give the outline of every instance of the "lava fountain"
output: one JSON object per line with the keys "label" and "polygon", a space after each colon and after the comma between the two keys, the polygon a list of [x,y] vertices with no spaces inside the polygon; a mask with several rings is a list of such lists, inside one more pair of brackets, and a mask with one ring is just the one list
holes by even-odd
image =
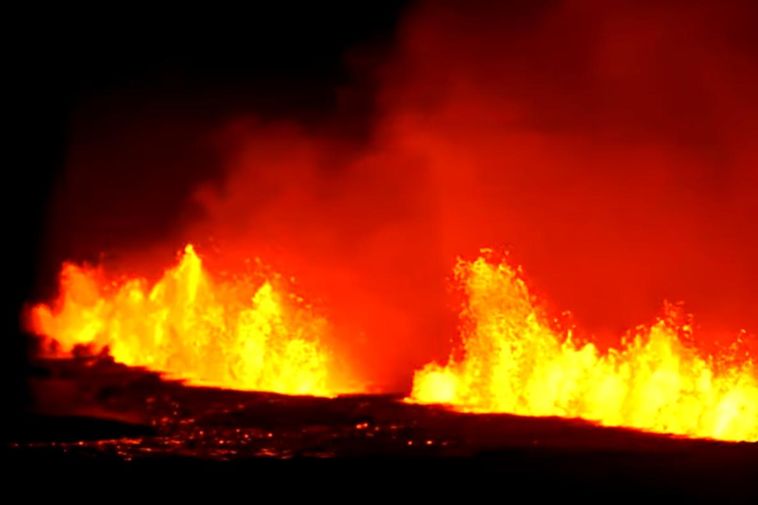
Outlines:
{"label": "lava fountain", "polygon": [[256,283],[251,276],[225,280],[216,279],[207,271],[192,245],[187,245],[176,266],[167,270],[153,286],[141,278],[109,279],[101,269],[67,263],[61,268],[59,297],[50,304],[32,306],[27,317],[30,331],[43,337],[42,353],[49,356],[69,356],[75,352],[107,353],[117,362],[151,369],[190,383],[245,390],[261,390],[288,394],[330,396],[351,388],[331,373],[333,356],[321,341],[328,330],[327,322],[299,297],[284,290],[283,283],[273,278]]}
{"label": "lava fountain", "polygon": [[706,356],[691,342],[692,326],[676,307],[668,306],[663,317],[650,326],[637,328],[625,337],[621,347],[602,354],[593,342],[578,344],[571,328],[561,331],[540,309],[519,272],[506,261],[500,261],[482,256],[472,262],[460,261],[455,271],[467,299],[462,314],[462,358],[452,356],[445,365],[430,363],[415,374],[411,399],[417,402],[449,404],[460,410],[475,412],[504,412],[529,416],[555,416],[585,419],[609,426],[623,426],[656,432],[737,441],[758,441],[758,376],[749,354],[734,352]]}
{"label": "lava fountain", "polygon": [[[758,441],[758,377],[750,353],[735,346],[726,352],[707,354],[694,343],[692,322],[676,306],[667,306],[664,315],[650,326],[640,326],[625,336],[620,347],[601,352],[594,342],[579,343],[572,327],[564,328],[555,320],[551,320],[530,292],[520,270],[488,252],[474,261],[459,261],[454,272],[466,298],[461,326],[463,349],[444,365],[431,363],[415,373],[410,400],[420,403],[446,404],[466,412],[505,412],[519,415],[581,418],[608,426],[620,426],[692,437],[739,441]],[[185,247],[177,265],[169,269],[152,285],[140,278],[108,279],[103,269],[65,263],[60,274],[60,294],[54,302],[30,307],[26,318],[31,331],[43,337],[42,355],[63,357],[82,353],[110,355],[116,362],[150,369],[191,383],[232,389],[269,391],[287,394],[327,396],[362,390],[337,365],[333,351],[324,344],[330,325],[297,295],[289,294],[277,275],[256,283],[250,275],[219,280],[208,272],[191,244]]]}

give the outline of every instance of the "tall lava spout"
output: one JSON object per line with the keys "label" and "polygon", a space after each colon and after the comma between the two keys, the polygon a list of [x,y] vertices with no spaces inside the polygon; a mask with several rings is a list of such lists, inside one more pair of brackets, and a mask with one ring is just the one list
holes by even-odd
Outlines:
{"label": "tall lava spout", "polygon": [[716,355],[700,355],[693,339],[692,323],[679,307],[667,306],[664,315],[649,327],[640,326],[627,334],[620,348],[601,353],[592,342],[581,343],[574,341],[572,328],[563,330],[542,311],[516,269],[506,262],[481,257],[472,262],[460,262],[455,269],[467,300],[462,313],[462,357],[452,356],[446,365],[429,364],[415,374],[412,399],[424,403],[444,403],[475,412],[505,412],[535,416],[557,416],[586,419],[612,426],[626,426],[665,433],[739,441],[758,441],[758,374],[749,352],[743,347],[735,346]]}

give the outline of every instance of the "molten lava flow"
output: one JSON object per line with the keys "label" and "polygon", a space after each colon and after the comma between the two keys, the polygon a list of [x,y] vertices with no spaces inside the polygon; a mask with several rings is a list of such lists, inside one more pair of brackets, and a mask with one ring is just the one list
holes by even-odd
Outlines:
{"label": "molten lava flow", "polygon": [[610,426],[625,426],[651,431],[717,439],[758,441],[758,379],[750,356],[729,363],[711,358],[705,359],[678,338],[691,332],[691,325],[674,323],[672,318],[662,318],[650,327],[638,329],[620,349],[603,354],[591,343],[580,345],[572,341],[571,330],[564,333],[554,329],[536,307],[524,281],[507,262],[492,261],[482,257],[472,262],[459,262],[456,272],[468,299],[463,314],[463,359],[451,357],[446,365],[429,364],[415,374],[411,400],[423,403],[445,403],[465,411],[484,412],[506,412],[520,415],[578,417]]}
{"label": "molten lava flow", "polygon": [[261,390],[284,393],[331,396],[341,389],[330,372],[330,356],[320,341],[327,329],[325,320],[316,316],[296,296],[280,293],[269,280],[257,286],[249,279],[221,282],[209,276],[192,246],[188,244],[178,265],[166,271],[160,280],[151,287],[142,279],[131,279],[124,282],[107,282],[99,270],[65,263],[60,276],[60,296],[51,305],[41,304],[31,308],[28,319],[30,330],[44,337],[45,354],[66,356],[81,348],[97,353],[107,351],[115,361],[129,365],[146,367],[193,383],[238,389]]}

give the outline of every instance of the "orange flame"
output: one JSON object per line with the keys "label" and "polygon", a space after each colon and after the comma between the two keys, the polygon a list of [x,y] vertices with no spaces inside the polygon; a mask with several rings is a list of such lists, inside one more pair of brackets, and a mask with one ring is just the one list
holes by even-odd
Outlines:
{"label": "orange flame", "polygon": [[581,346],[573,341],[570,329],[565,335],[552,328],[536,306],[527,286],[516,270],[504,262],[489,261],[482,256],[473,262],[459,262],[455,272],[468,299],[462,315],[464,323],[462,359],[451,357],[446,365],[429,364],[415,373],[411,401],[448,404],[460,410],[476,412],[504,412],[522,415],[582,418],[609,426],[624,426],[657,432],[736,441],[758,441],[758,376],[749,355],[728,367],[713,358],[705,359],[679,339],[679,333],[692,331],[689,325],[678,326],[664,317],[648,328],[640,328],[622,347],[603,354],[591,342]]}
{"label": "orange flame", "polygon": [[296,297],[282,295],[269,280],[255,288],[251,281],[219,282],[207,273],[192,246],[187,245],[178,265],[166,271],[160,280],[150,288],[144,279],[132,279],[119,283],[107,283],[97,269],[69,264],[64,264],[60,278],[60,295],[54,303],[37,305],[31,308],[28,320],[31,331],[45,338],[45,352],[52,355],[69,355],[82,345],[93,352],[107,351],[115,361],[129,365],[146,367],[192,383],[238,389],[260,390],[291,394],[330,396],[351,389],[332,373],[332,357],[320,341],[328,329],[324,319],[316,315]]}

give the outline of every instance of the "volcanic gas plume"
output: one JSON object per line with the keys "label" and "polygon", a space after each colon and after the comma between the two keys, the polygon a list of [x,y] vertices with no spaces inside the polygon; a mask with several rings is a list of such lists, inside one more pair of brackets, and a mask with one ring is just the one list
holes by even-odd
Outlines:
{"label": "volcanic gas plume", "polygon": [[[188,113],[135,109],[118,101],[84,110],[72,129],[68,171],[52,207],[50,261],[84,260],[107,248],[102,278],[91,267],[65,266],[57,301],[32,308],[32,329],[64,353],[83,343],[124,363],[150,367],[188,380],[228,387],[328,395],[356,389],[409,391],[417,401],[450,403],[467,410],[581,417],[607,424],[712,438],[756,439],[756,390],[757,270],[758,118],[758,51],[752,2],[616,2],[567,0],[540,2],[426,2],[411,6],[398,26],[392,49],[379,61],[353,56],[354,84],[339,90],[335,108],[318,121],[303,122],[292,116],[266,120],[235,110],[210,124],[185,120]],[[510,250],[529,271],[529,292],[509,264],[481,259],[466,263],[482,247]],[[259,258],[282,278],[295,277],[298,286],[240,279],[250,258]],[[697,318],[684,324],[670,313],[646,327],[666,301],[684,301]],[[556,308],[571,310],[571,332],[551,327]],[[194,243],[204,263],[188,248],[177,267],[166,269],[174,252]],[[355,127],[354,96],[372,103]],[[109,163],[125,169],[111,181],[102,172]],[[461,322],[455,286],[462,286],[466,298]],[[740,352],[723,351],[740,337]],[[183,169],[204,162],[208,170]]]}

